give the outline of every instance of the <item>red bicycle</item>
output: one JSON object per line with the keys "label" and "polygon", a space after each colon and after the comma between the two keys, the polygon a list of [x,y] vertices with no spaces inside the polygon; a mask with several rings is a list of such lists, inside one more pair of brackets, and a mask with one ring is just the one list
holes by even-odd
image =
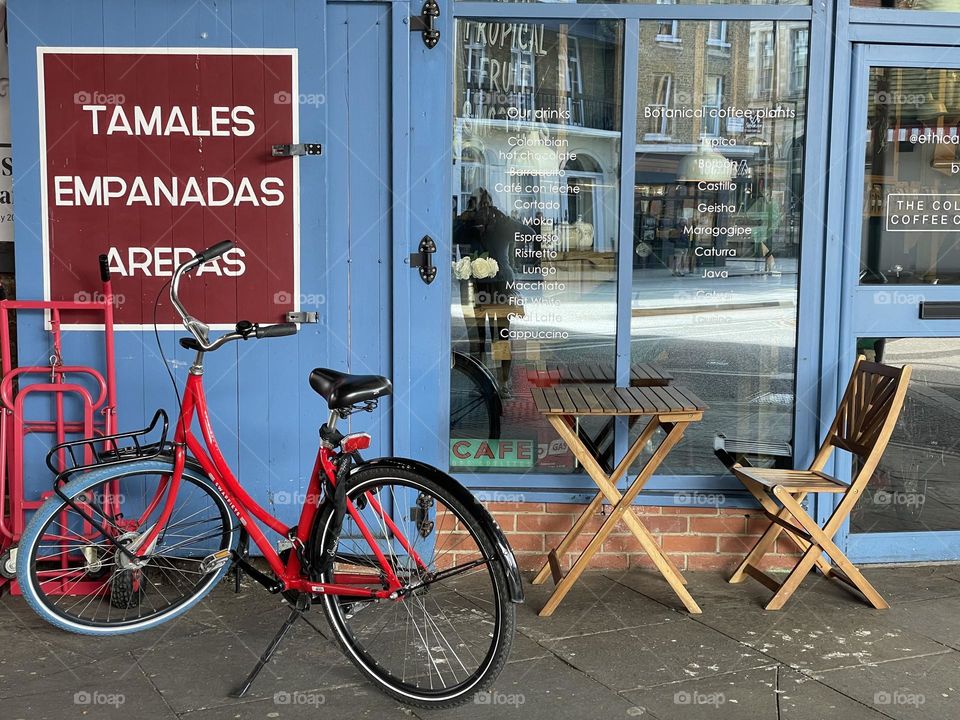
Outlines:
{"label": "red bicycle", "polygon": [[[180,278],[234,246],[226,241],[201,252],[175,270],[168,295],[190,335],[179,342],[194,353],[171,443],[167,441],[168,421],[161,409],[146,430],[64,443],[51,450],[47,463],[57,474],[56,493],[33,515],[18,549],[18,579],[28,604],[51,624],[68,631],[103,636],[146,630],[176,617],[198,603],[234,565],[274,593],[282,593],[291,605],[291,614],[237,694],[245,693],[290,626],[314,603],[319,603],[345,655],[382,690],[405,703],[428,707],[459,705],[490,685],[507,660],[515,628],[515,606],[524,596],[515,558],[500,528],[477,500],[449,475],[416,460],[388,457],[364,462],[359,453],[371,444],[366,433],[341,434],[337,423],[357,411],[372,411],[380,398],[391,393],[391,382],[384,377],[350,375],[322,368],[310,373],[309,385],[329,403],[329,420],[319,428],[320,444],[297,524],[288,528],[254,500],[233,475],[215,439],[203,386],[206,355],[233,341],[279,337],[297,333],[296,324],[258,325],[241,320],[233,331],[211,340],[208,325],[189,315],[178,297]],[[271,572],[262,572],[248,560],[248,540],[260,550]],[[266,533],[271,531],[280,537],[276,549]],[[160,428],[159,442],[147,442]]]}

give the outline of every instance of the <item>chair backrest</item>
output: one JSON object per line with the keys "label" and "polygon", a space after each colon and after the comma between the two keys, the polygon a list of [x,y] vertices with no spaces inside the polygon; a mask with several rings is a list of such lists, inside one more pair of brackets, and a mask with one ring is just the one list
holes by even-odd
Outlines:
{"label": "chair backrest", "polygon": [[859,474],[857,479],[864,477],[869,478],[883,454],[903,405],[912,369],[908,364],[898,368],[878,363],[868,362],[861,355],[857,361],[833,422],[813,464],[812,469],[821,469],[833,448],[847,450],[858,457]]}

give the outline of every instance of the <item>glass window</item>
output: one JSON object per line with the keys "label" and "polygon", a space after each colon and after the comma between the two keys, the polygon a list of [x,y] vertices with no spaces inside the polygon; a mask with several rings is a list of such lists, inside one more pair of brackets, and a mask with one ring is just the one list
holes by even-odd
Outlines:
{"label": "glass window", "polygon": [[710,21],[707,42],[708,46],[723,48],[728,48],[729,44],[727,41],[727,21]]}
{"label": "glass window", "polygon": [[809,46],[809,30],[805,28],[794,28],[790,34],[791,50],[789,90],[791,94],[806,92]]}
{"label": "glass window", "polygon": [[851,532],[863,533],[960,530],[960,486],[956,481],[960,466],[955,422],[960,426],[960,338],[860,338],[857,349],[869,359],[896,366],[911,364],[913,371],[904,406],[884,455],[867,486],[864,496],[851,513]]}
{"label": "glass window", "polygon": [[655,109],[648,121],[648,131],[643,139],[669,139],[671,132],[671,115],[670,110],[673,105],[673,75],[666,73],[655,78],[654,84],[653,101],[650,106]]}
{"label": "glass window", "polygon": [[704,101],[701,111],[704,119],[702,135],[715,137],[720,135],[722,120],[720,113],[723,103],[724,83],[725,79],[723,75],[708,75],[706,81],[703,95]]}
{"label": "glass window", "polygon": [[[622,23],[612,21],[458,20],[455,77],[455,116],[453,212],[453,257],[450,464],[456,472],[579,472],[573,457],[534,408],[530,388],[544,382],[551,369],[581,364],[613,370],[615,350],[622,59]],[[472,69],[476,53],[484,57],[484,71]]]}
{"label": "glass window", "polygon": [[[634,193],[633,286],[631,317],[631,358],[634,363],[651,363],[673,374],[676,382],[691,389],[710,406],[709,422],[695,424],[665,462],[664,474],[717,475],[722,469],[713,452],[716,443],[737,439],[745,447],[761,443],[775,451],[755,461],[792,468],[797,291],[807,74],[794,75],[796,46],[809,28],[808,22],[728,21],[724,32],[727,52],[709,52],[710,42],[721,34],[716,24],[704,21],[681,23],[679,48],[659,44],[657,23],[641,21],[638,75],[638,134]],[[664,104],[663,77],[671,77],[672,102]],[[669,137],[657,137],[650,129],[669,127]]]}
{"label": "glass window", "polygon": [[957,151],[960,144],[960,71],[954,69],[874,67],[870,69],[867,113],[867,140],[864,147],[864,188],[860,280],[866,284],[957,284],[960,280],[960,158]]}
{"label": "glass window", "polygon": [[[658,24],[656,39],[661,42],[676,43],[680,42],[679,34],[679,22],[674,20],[660,20]],[[676,0],[656,0],[657,4],[664,5],[669,5],[676,4]]]}

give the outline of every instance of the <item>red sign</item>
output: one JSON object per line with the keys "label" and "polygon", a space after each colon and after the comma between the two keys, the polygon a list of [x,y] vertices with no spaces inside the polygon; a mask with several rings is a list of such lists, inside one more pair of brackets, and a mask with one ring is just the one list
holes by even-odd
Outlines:
{"label": "red sign", "polygon": [[[87,297],[99,287],[97,255],[108,253],[117,301],[116,322],[138,327],[152,324],[154,301],[177,265],[201,249],[227,239],[238,246],[181,285],[181,296],[190,312],[208,324],[231,325],[240,319],[275,322],[299,306],[296,160],[271,157],[272,145],[296,142],[296,55],[290,50],[67,49],[50,47],[41,51],[40,84],[45,273],[45,288],[48,299],[65,300]],[[179,322],[164,295],[158,318],[163,325]]]}

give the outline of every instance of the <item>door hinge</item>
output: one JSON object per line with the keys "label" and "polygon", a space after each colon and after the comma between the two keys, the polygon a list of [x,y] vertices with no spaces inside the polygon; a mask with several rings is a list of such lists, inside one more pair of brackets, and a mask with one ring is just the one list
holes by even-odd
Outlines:
{"label": "door hinge", "polygon": [[420,242],[418,248],[418,252],[410,254],[409,260],[410,266],[418,268],[420,276],[425,284],[431,284],[436,277],[437,273],[437,269],[432,260],[432,254],[436,252],[437,248],[433,239],[429,236],[425,235]]}
{"label": "door hinge", "polygon": [[322,145],[318,143],[303,143],[299,144],[277,144],[272,146],[272,157],[284,157],[305,156],[309,155],[318,156],[322,154]]}
{"label": "door hinge", "polygon": [[410,17],[410,28],[411,32],[421,32],[422,39],[425,45],[428,49],[432,49],[438,44],[441,34],[437,26],[437,20],[440,16],[440,7],[435,0],[426,0],[422,7],[420,15],[414,15]]}

